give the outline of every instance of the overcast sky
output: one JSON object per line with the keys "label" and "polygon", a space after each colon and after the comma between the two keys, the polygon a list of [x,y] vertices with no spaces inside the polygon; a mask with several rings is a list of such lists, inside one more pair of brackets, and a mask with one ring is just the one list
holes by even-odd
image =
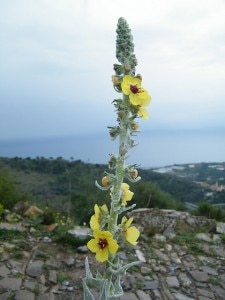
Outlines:
{"label": "overcast sky", "polygon": [[113,89],[111,79],[113,72],[113,64],[117,62],[115,56],[116,25],[119,17],[125,17],[134,35],[135,53],[139,63],[137,70],[143,77],[143,85],[152,96],[152,102],[149,107],[150,121],[140,121],[142,130],[155,129],[165,130],[170,129],[203,129],[210,130],[225,130],[225,0],[110,0],[0,0],[0,139],[6,139],[55,136],[105,132],[108,125],[116,125],[116,117],[111,101],[118,96]]}

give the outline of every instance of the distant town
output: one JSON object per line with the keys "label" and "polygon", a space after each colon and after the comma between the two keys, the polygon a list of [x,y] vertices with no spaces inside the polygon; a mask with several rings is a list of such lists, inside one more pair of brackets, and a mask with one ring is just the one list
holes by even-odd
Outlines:
{"label": "distant town", "polygon": [[219,185],[217,181],[215,184],[211,185],[206,182],[196,181],[192,181],[196,184],[207,189],[217,192],[221,192],[221,191],[225,190],[225,185]]}

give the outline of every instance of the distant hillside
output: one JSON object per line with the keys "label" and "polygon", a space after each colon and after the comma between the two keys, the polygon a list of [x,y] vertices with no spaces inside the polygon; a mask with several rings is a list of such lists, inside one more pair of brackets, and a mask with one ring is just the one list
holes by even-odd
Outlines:
{"label": "distant hillside", "polygon": [[[86,222],[93,211],[93,204],[109,203],[110,199],[109,192],[101,192],[95,185],[95,179],[100,183],[105,171],[109,171],[107,165],[93,164],[85,163],[80,160],[65,160],[60,157],[56,159],[38,157],[34,159],[30,158],[8,158],[2,157],[0,160],[0,171],[4,171],[8,173],[13,180],[16,187],[21,193],[26,194],[26,198],[30,200],[32,203],[48,205],[61,211],[67,212],[76,217],[79,222]],[[137,207],[153,207],[179,209],[183,211],[185,202],[197,203],[204,200],[208,200],[215,203],[225,202],[225,192],[213,192],[206,188],[195,183],[194,181],[206,181],[213,184],[219,181],[220,184],[224,183],[224,162],[216,167],[211,167],[215,164],[182,165],[167,167],[163,169],[152,170],[140,169],[139,173],[142,178],[141,181],[135,184],[129,183],[131,190],[135,193],[133,201],[137,203]]]}
{"label": "distant hillside", "polygon": [[223,163],[204,163],[190,164],[186,164],[174,165],[161,168],[155,169],[156,172],[163,174],[170,174],[179,177],[191,179],[193,181],[203,181],[207,182],[212,185],[218,182],[219,182],[220,185],[225,185],[225,162],[221,162]]}
{"label": "distant hillside", "polygon": [[[182,198],[183,201],[194,202],[198,202],[201,200],[206,200],[212,203],[225,203],[225,161],[220,163],[209,163],[187,164],[168,166],[163,168],[155,169],[154,172],[161,175],[170,176],[167,178],[176,178],[170,180],[174,183],[168,184],[168,183],[161,187],[170,193]],[[182,195],[182,191],[192,196],[187,198],[185,195]],[[176,187],[179,183],[180,188]],[[176,193],[179,192],[179,195]],[[185,188],[184,183],[186,186]]]}

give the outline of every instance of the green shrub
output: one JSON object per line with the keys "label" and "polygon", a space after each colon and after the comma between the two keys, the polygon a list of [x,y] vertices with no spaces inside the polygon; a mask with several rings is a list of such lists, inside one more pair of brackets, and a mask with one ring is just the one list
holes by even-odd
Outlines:
{"label": "green shrub", "polygon": [[18,201],[20,201],[23,196],[23,195],[18,192],[13,181],[6,171],[0,171],[0,200],[3,207],[7,209],[11,209]]}
{"label": "green shrub", "polygon": [[225,234],[221,234],[220,237],[223,244],[225,244]]}
{"label": "green shrub", "polygon": [[77,247],[81,246],[86,245],[90,238],[85,239],[73,236],[73,235],[67,232],[66,233],[60,232],[56,233],[54,237],[54,241],[60,244],[61,244],[73,247]]}
{"label": "green shrub", "polygon": [[50,208],[47,208],[44,212],[42,216],[42,224],[45,225],[49,225],[55,223],[55,217],[56,213]]}
{"label": "green shrub", "polygon": [[3,204],[0,203],[0,219],[1,219],[4,213],[4,208]]}
{"label": "green shrub", "polygon": [[184,209],[184,205],[179,201],[175,199],[169,194],[161,190],[157,184],[151,182],[147,182],[141,181],[143,182],[139,182],[136,184],[132,184],[131,190],[134,192],[134,201],[137,205],[137,208],[149,207],[150,208],[171,209],[173,209],[183,211]]}
{"label": "green shrub", "polygon": [[14,229],[10,230],[3,228],[1,228],[0,231],[0,241],[12,241],[14,239],[20,239],[25,237],[25,233],[15,229],[14,231]]}
{"label": "green shrub", "polygon": [[196,210],[192,211],[192,214],[195,215],[199,216],[204,216],[210,219],[215,219],[216,221],[220,221],[224,222],[225,220],[225,210],[220,207],[215,206],[209,203],[204,201],[205,202],[200,202]]}

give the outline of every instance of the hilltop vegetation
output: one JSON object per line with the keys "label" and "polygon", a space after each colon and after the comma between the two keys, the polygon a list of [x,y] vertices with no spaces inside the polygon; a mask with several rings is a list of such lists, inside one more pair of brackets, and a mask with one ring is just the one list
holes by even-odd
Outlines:
{"label": "hilltop vegetation", "polygon": [[[108,171],[107,165],[93,164],[85,163],[80,160],[65,160],[61,157],[48,159],[43,157],[31,158],[2,158],[0,160],[0,203],[9,207],[14,203],[21,200],[30,202],[34,204],[49,206],[59,211],[67,214],[75,218],[78,223],[88,222],[89,219],[93,212],[93,205],[96,203],[101,204],[105,203],[109,205],[110,201],[109,191],[103,192],[95,186],[95,180],[101,183],[101,179],[104,175],[104,171]],[[134,197],[132,203],[137,203],[137,208],[142,207],[150,207],[167,208],[180,210],[184,210],[184,202],[200,203],[208,198],[205,195],[206,191],[201,187],[193,183],[193,179],[189,176],[182,176],[175,174],[166,173],[162,174],[151,170],[146,170],[140,169],[139,172],[142,180],[135,184],[129,183],[131,189],[134,193]],[[7,189],[11,191],[6,197]],[[213,172],[216,171],[211,168]]]}

